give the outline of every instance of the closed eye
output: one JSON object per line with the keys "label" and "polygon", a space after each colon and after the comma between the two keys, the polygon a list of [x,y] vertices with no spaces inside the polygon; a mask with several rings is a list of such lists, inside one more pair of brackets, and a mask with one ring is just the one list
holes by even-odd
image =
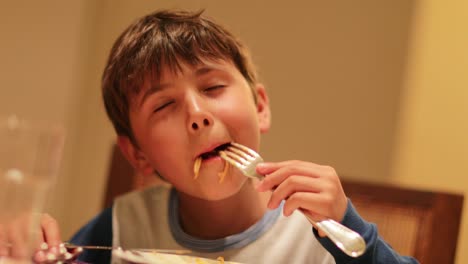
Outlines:
{"label": "closed eye", "polygon": [[165,103],[156,108],[153,112],[157,112],[161,111],[165,108],[172,104],[173,103],[175,102],[173,101],[169,101]]}
{"label": "closed eye", "polygon": [[215,85],[204,89],[203,91],[207,93],[213,92],[222,88],[226,87],[226,85]]}

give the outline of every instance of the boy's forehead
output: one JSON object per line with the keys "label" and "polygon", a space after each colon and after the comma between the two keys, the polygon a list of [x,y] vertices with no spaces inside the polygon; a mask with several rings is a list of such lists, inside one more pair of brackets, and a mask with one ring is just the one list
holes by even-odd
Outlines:
{"label": "boy's forehead", "polygon": [[221,72],[225,72],[233,75],[240,73],[233,63],[231,61],[218,59],[219,60],[209,60],[203,61],[195,65],[193,65],[186,63],[181,63],[176,67],[172,67],[166,64],[160,68],[159,75],[155,70],[148,72],[145,76],[144,81],[140,93],[146,90],[151,88],[152,86],[159,85],[159,86],[170,83],[174,81],[179,78],[190,77],[196,77],[201,76],[208,73],[217,71]]}
{"label": "boy's forehead", "polygon": [[175,65],[164,64],[160,69],[160,73],[159,75],[154,71],[150,72],[147,76],[151,82],[155,83],[161,83],[169,81],[182,76],[189,75],[200,75],[210,70],[218,70],[225,71],[238,70],[230,60],[220,59],[213,59],[211,60],[203,60],[195,64],[191,64],[183,61]]}
{"label": "boy's forehead", "polygon": [[223,72],[227,74],[234,75],[241,74],[235,65],[230,60],[220,59],[212,60],[204,60],[194,65],[185,62],[181,63],[176,66],[171,66],[168,64],[163,64],[158,71],[153,69],[145,73],[141,86],[136,89],[139,92],[129,94],[131,104],[139,104],[144,101],[145,95],[161,89],[170,85],[179,78],[188,77],[193,77],[202,76],[211,72]]}

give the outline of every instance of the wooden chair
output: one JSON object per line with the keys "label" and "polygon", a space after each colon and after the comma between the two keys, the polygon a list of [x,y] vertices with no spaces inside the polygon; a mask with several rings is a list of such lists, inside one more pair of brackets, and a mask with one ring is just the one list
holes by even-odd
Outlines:
{"label": "wooden chair", "polygon": [[[400,254],[413,256],[418,259],[420,263],[429,264],[454,263],[461,216],[464,196],[444,192],[413,190],[389,185],[365,183],[346,180],[342,180],[342,184],[345,191],[362,217],[370,222],[376,223],[381,236]],[[163,183],[154,175],[147,177],[136,173],[123,156],[117,146],[113,147],[104,202],[105,207],[110,206],[114,197],[129,191]]]}
{"label": "wooden chair", "polygon": [[414,256],[420,263],[429,264],[454,263],[463,204],[463,195],[432,191],[424,191],[388,185],[348,181],[344,180],[342,184],[346,194],[352,201],[361,216],[368,221],[376,223],[381,236],[400,254]]}

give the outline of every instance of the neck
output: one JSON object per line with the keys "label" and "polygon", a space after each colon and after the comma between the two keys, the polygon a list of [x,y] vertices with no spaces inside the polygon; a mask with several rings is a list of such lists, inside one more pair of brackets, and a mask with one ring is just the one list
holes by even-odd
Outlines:
{"label": "neck", "polygon": [[266,204],[269,198],[269,194],[265,192],[261,193],[255,190],[251,181],[248,181],[239,192],[232,196],[222,200],[212,201],[202,200],[179,192],[179,209],[182,226],[185,232],[195,237],[205,239],[216,239],[239,233],[244,231],[261,219],[267,210]]}

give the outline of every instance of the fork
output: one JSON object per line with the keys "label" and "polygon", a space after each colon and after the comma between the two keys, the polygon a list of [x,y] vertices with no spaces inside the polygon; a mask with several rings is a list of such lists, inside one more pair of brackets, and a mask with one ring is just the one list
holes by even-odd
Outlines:
{"label": "fork", "polygon": [[[335,245],[348,255],[352,257],[358,257],[364,253],[366,246],[364,239],[356,232],[331,219],[327,219],[316,222],[303,211],[301,210],[302,213],[315,228],[322,231]],[[241,171],[245,176],[256,179],[262,180],[264,177],[256,172],[256,166],[263,161],[262,157],[255,151],[243,145],[233,142],[224,150],[220,151],[219,152],[220,157]]]}
{"label": "fork", "polygon": [[[83,252],[83,247],[77,246],[69,248],[65,245],[68,243],[60,243],[57,248],[57,253],[53,253],[49,251],[51,248],[47,243],[43,242],[40,246],[38,250],[42,252],[45,255],[45,259],[41,261],[36,261],[33,263],[44,264],[56,264],[73,263],[79,255]],[[8,247],[12,247],[12,244],[8,243],[1,243]],[[4,263],[0,255],[0,264]],[[10,263],[7,258],[5,263]],[[17,263],[16,260],[11,263]],[[19,263],[23,263],[21,260]]]}

